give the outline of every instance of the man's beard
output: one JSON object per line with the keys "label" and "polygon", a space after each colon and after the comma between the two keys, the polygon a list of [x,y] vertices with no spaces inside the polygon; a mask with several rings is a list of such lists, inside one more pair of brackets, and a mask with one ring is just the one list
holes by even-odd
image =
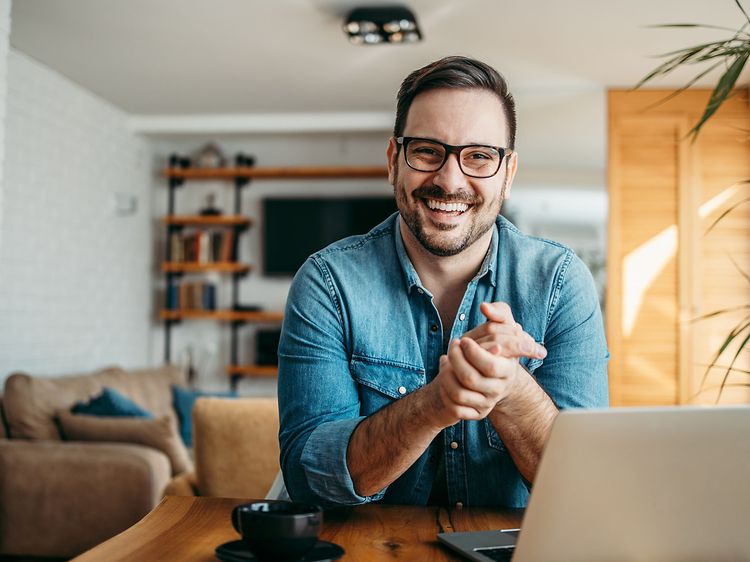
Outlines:
{"label": "man's beard", "polygon": [[[416,189],[407,197],[405,187],[394,185],[394,193],[401,216],[407,226],[415,237],[425,249],[434,255],[443,257],[457,255],[477,241],[492,228],[500,211],[502,199],[498,194],[497,201],[482,210],[483,200],[479,196],[464,190],[452,194],[447,193],[441,188],[435,185],[423,186]],[[469,219],[469,227],[460,237],[453,239],[447,237],[429,236],[425,230],[425,226],[420,217],[418,206],[423,204],[423,198],[430,198],[446,202],[457,203],[465,203],[471,205],[465,212],[474,214]],[[438,224],[433,226],[439,230],[447,232],[459,228],[457,225],[448,225]],[[492,207],[497,207],[496,212],[492,212]],[[410,200],[414,202],[414,206],[410,205]]]}

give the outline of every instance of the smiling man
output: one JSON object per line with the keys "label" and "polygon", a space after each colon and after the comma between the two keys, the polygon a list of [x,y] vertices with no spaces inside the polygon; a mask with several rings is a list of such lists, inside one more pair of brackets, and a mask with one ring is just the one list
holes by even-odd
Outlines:
{"label": "smiling man", "polygon": [[326,505],[357,504],[373,501],[407,504],[525,506],[546,438],[559,408],[607,406],[607,353],[596,292],[588,270],[572,251],[557,243],[525,236],[498,213],[509,194],[519,160],[514,150],[516,123],[514,102],[502,77],[485,63],[462,57],[447,57],[414,72],[405,79],[398,94],[395,128],[387,149],[388,169],[399,212],[365,235],[344,239],[311,256],[299,271],[290,289],[279,351],[279,386],[281,463],[286,487],[293,499]]}

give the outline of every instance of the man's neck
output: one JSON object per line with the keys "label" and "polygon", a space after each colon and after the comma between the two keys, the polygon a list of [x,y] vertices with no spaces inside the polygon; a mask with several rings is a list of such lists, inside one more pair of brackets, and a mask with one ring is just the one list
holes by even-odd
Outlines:
{"label": "man's neck", "polygon": [[492,240],[492,229],[461,252],[452,256],[437,256],[426,250],[413,234],[404,221],[400,218],[400,231],[406,252],[424,286],[437,298],[444,293],[460,290],[462,295],[469,283],[480,269]]}

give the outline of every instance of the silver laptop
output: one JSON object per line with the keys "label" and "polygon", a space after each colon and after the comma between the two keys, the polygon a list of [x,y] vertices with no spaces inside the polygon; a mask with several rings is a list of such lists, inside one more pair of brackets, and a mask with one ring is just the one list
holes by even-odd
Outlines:
{"label": "silver laptop", "polygon": [[555,421],[541,462],[517,542],[513,532],[494,531],[438,534],[439,541],[477,562],[500,560],[512,552],[513,562],[596,561],[750,561],[750,406],[728,407],[668,407],[562,411]]}

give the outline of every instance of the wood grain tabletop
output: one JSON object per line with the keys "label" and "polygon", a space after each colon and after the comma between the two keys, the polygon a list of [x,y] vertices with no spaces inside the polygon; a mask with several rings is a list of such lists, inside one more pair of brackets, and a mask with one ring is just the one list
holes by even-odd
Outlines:
{"label": "wood grain tabletop", "polygon": [[[438,532],[481,530],[519,527],[523,510],[484,508],[450,508],[369,504],[361,506],[326,510],[320,538],[341,545],[346,550],[341,562],[372,562],[402,560],[434,562],[462,560],[437,543],[436,536]],[[153,511],[132,527],[74,559],[76,562],[177,560],[187,562],[216,562],[215,549],[220,544],[240,538],[231,526],[230,515],[234,506],[253,500],[221,498],[167,496]]]}

